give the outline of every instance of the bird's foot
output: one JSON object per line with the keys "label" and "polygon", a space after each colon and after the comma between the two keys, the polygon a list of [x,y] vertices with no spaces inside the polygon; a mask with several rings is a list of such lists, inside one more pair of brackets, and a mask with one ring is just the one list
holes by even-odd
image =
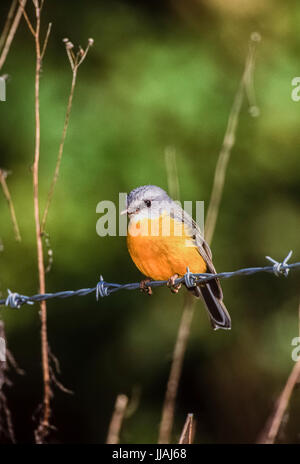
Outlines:
{"label": "bird's foot", "polygon": [[180,290],[182,284],[181,283],[177,284],[175,284],[175,280],[179,278],[179,276],[178,274],[174,274],[174,275],[170,277],[167,283],[167,285],[171,290],[172,292],[177,294],[179,292],[179,288]]}
{"label": "bird's foot", "polygon": [[147,285],[150,281],[151,283],[151,279],[145,279],[140,282],[140,290],[144,293],[149,295],[150,297],[153,293],[152,288],[148,285]]}

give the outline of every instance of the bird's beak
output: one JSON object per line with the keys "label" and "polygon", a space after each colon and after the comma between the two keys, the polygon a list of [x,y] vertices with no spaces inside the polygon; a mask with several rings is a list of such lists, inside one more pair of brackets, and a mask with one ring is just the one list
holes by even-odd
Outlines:
{"label": "bird's beak", "polygon": [[120,215],[128,214],[126,213],[128,213],[128,209],[126,209],[122,211],[121,210]]}

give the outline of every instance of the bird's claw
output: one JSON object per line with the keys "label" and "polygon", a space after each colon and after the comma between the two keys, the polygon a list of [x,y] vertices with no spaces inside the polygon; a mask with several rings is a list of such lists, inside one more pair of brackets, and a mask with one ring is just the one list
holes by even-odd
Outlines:
{"label": "bird's claw", "polygon": [[150,281],[151,283],[151,279],[145,279],[140,282],[140,288],[141,292],[142,292],[149,295],[150,297],[153,293],[152,288],[148,285],[147,285]]}
{"label": "bird's claw", "polygon": [[180,278],[178,274],[174,274],[174,275],[170,277],[167,283],[167,285],[171,290],[172,292],[177,294],[178,293],[180,289],[182,284],[181,283],[177,284],[175,284],[176,279]]}

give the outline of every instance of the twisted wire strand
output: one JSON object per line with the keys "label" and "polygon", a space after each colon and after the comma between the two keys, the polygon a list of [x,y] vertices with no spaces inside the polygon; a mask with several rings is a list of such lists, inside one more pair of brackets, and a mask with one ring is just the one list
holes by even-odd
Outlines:
{"label": "twisted wire strand", "polygon": [[[85,296],[92,293],[96,293],[96,300],[110,295],[121,290],[135,290],[140,288],[140,282],[123,284],[105,282],[101,275],[100,279],[95,287],[75,290],[62,291],[54,293],[38,294],[30,296],[23,295],[16,292],[12,292],[8,289],[8,297],[0,300],[0,304],[15,309],[19,308],[25,304],[33,305],[34,303],[55,298],[66,298],[76,296]],[[243,275],[250,275],[262,272],[274,273],[278,277],[281,275],[288,276],[290,269],[299,268],[300,262],[288,264],[288,260],[293,256],[291,250],[283,261],[279,262],[268,256],[265,258],[272,263],[272,265],[261,267],[257,267],[245,268],[229,272],[223,272],[215,274],[205,273],[191,273],[188,267],[186,274],[182,277],[175,280],[175,285],[183,283],[189,288],[201,283],[217,278],[222,279],[230,278],[234,276]],[[146,284],[150,287],[156,287],[165,285],[169,282],[165,280],[163,281],[152,281]]]}

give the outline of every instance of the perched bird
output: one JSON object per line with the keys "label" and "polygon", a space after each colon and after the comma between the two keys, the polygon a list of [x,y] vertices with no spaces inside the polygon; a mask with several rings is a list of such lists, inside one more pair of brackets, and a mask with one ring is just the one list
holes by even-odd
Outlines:
{"label": "perched bird", "polygon": [[[129,218],[127,241],[128,250],[134,263],[138,268],[148,279],[141,281],[141,289],[151,294],[151,289],[147,284],[151,280],[167,280],[171,290],[177,293],[180,287],[175,285],[175,280],[185,274],[188,266],[191,273],[216,273],[212,260],[212,253],[201,232],[200,228],[188,213],[184,211],[178,203],[173,201],[164,190],[157,186],[151,185],[145,185],[132,190],[127,197],[127,209],[120,214],[127,214]],[[223,302],[223,294],[218,278],[202,283],[197,283],[197,286],[188,289],[197,297],[202,297],[208,312],[213,329],[231,329],[231,320],[229,314]]]}

